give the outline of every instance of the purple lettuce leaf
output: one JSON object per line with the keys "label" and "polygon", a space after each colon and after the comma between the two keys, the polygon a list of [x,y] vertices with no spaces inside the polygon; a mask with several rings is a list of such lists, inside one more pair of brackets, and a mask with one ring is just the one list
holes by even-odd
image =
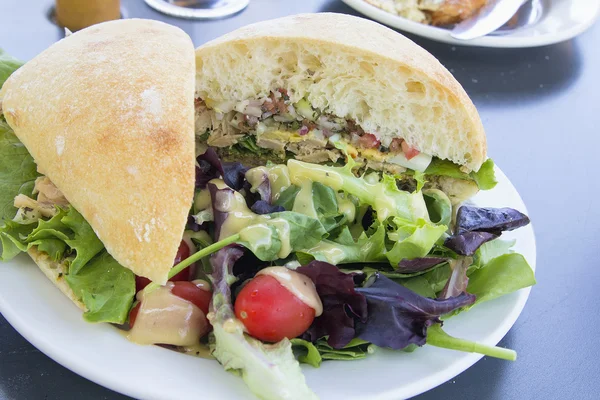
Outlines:
{"label": "purple lettuce leaf", "polygon": [[346,274],[342,272],[334,265],[319,261],[314,261],[305,266],[299,267],[296,271],[309,277],[314,283],[323,304],[323,314],[315,319],[307,332],[303,335],[304,339],[313,342],[324,336],[328,336],[327,343],[335,349],[339,349],[347,345],[355,336],[355,319],[366,321],[367,315],[367,304],[364,296],[356,292],[353,274]]}
{"label": "purple lettuce leaf", "polygon": [[444,288],[438,296],[438,299],[447,299],[458,296],[466,291],[468,283],[467,271],[473,260],[471,257],[462,257],[456,260],[450,260],[449,263],[452,272]]}
{"label": "purple lettuce leaf", "polygon": [[424,271],[442,263],[447,262],[447,258],[437,257],[419,257],[421,258],[407,259],[402,259],[395,270],[397,272],[406,274]]}
{"label": "purple lettuce leaf", "polygon": [[221,177],[227,185],[237,191],[243,188],[245,180],[245,173],[248,169],[238,162],[223,162],[219,157],[213,148],[209,147],[204,154],[197,157],[198,166],[196,168],[196,188],[205,188],[209,181],[216,178]]}
{"label": "purple lettuce leaf", "polygon": [[441,323],[440,316],[461,307],[475,303],[475,296],[464,293],[452,298],[441,300],[430,299],[419,295],[403,286],[380,274],[376,274],[374,282],[367,287],[357,288],[356,291],[365,296],[368,306],[368,317],[366,321],[356,320],[356,336],[381,347],[388,347],[394,349],[403,349],[412,344],[422,346],[426,343],[427,328],[435,323]]}
{"label": "purple lettuce leaf", "polygon": [[470,256],[474,254],[480,246],[489,241],[498,238],[497,234],[486,232],[471,232],[467,231],[447,238],[444,243],[444,246],[463,256]]}
{"label": "purple lettuce leaf", "polygon": [[214,234],[215,240],[221,240],[220,233],[221,235],[221,228],[228,216],[229,212],[228,207],[233,202],[234,192],[232,189],[228,188],[222,189],[218,189],[215,184],[209,183],[208,186],[211,196],[215,230]]}
{"label": "purple lettuce leaf", "polygon": [[285,211],[285,208],[281,206],[277,205],[272,205],[267,202],[268,201],[261,200],[259,200],[252,204],[251,209],[254,213],[259,214],[268,214],[277,212],[281,212]]}
{"label": "purple lettuce leaf", "polygon": [[235,245],[230,245],[218,251],[211,256],[210,261],[212,268],[212,272],[210,276],[213,286],[213,300],[211,303],[211,310],[224,315],[219,315],[219,320],[225,320],[228,318],[235,318],[233,310],[231,291],[230,286],[235,280],[233,273],[233,267],[237,260],[241,258],[244,252],[242,247]]}
{"label": "purple lettuce leaf", "polygon": [[529,218],[524,214],[512,208],[482,208],[466,205],[460,207],[457,214],[455,231],[458,235],[468,231],[487,232],[499,235],[504,231],[510,231],[526,225],[530,223]]}

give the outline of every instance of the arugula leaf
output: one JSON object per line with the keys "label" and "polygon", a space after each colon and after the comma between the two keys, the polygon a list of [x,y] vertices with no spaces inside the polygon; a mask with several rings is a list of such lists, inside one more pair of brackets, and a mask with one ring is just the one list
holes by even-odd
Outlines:
{"label": "arugula leaf", "polygon": [[[13,218],[17,209],[13,206],[14,198],[20,193],[31,197],[34,186],[35,180],[39,175],[35,162],[25,147],[17,138],[7,123],[0,117],[0,220]],[[0,61],[0,74],[2,74],[2,64]]]}
{"label": "arugula leaf", "polygon": [[104,250],[76,274],[68,274],[65,278],[73,291],[83,302],[88,310],[83,316],[89,322],[105,322],[121,324],[126,321],[135,293],[135,276],[132,271],[122,266]]}
{"label": "arugula leaf", "polygon": [[425,171],[425,175],[437,175],[446,176],[458,179],[468,180],[476,182],[480,189],[487,190],[494,188],[497,183],[494,172],[494,163],[491,158],[485,161],[477,172],[464,173],[460,170],[460,166],[448,160],[444,160],[434,157],[432,161]]}

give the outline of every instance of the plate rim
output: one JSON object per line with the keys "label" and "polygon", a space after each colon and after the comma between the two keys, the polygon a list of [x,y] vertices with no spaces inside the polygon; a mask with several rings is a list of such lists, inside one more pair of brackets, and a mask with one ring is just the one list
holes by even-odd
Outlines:
{"label": "plate rim", "polygon": [[390,13],[362,0],[341,0],[347,5],[364,16],[390,27],[422,37],[431,40],[458,46],[473,47],[502,48],[524,48],[539,47],[559,43],[573,38],[581,34],[593,25],[600,16],[600,1],[595,2],[595,12],[589,15],[587,20],[570,28],[554,33],[548,33],[541,35],[513,37],[509,34],[500,36],[486,36],[470,40],[459,40],[450,36],[449,30],[420,23]]}
{"label": "plate rim", "polygon": [[[0,312],[13,328],[29,342],[47,356],[73,372],[99,385],[123,394],[136,398],[158,398],[149,391],[127,384],[87,361],[82,355],[73,356],[61,346],[55,344],[42,333],[29,329],[24,318],[19,315],[18,308],[11,306],[10,299],[5,298],[4,293],[0,292]],[[450,380],[469,368],[483,357],[484,355],[463,353],[463,357],[442,370],[427,376],[427,381],[425,385],[419,380],[407,385],[391,388],[372,397],[381,400],[407,398],[426,392]],[[510,330],[520,315],[529,297],[531,287],[527,287],[509,295],[517,297],[517,301],[500,324],[494,328],[494,333],[479,342],[490,345],[496,345]],[[537,246],[532,224],[524,228],[531,231],[527,235],[532,248],[527,259],[535,274],[537,261]],[[524,203],[516,188],[497,165],[495,169],[500,182],[506,181],[508,188],[512,190],[524,213],[529,214],[527,208]],[[189,359],[193,357],[152,346],[144,349],[152,351],[159,350]],[[93,325],[102,329],[117,330],[107,324]],[[36,272],[42,273],[26,255],[20,255],[27,258],[27,262],[34,265]],[[49,288],[56,288],[50,281],[43,277]],[[71,301],[60,293],[65,300],[75,308]],[[352,400],[360,397],[351,396]]]}

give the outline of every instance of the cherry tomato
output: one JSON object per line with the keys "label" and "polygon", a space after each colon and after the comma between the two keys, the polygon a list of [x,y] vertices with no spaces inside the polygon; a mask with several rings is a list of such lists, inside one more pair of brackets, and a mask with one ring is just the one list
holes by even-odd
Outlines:
{"label": "cherry tomato", "polygon": [[234,306],[236,317],[243,322],[249,334],[258,339],[269,342],[277,342],[285,338],[294,338],[306,331],[315,318],[315,310],[303,302],[271,276],[267,275],[258,275],[243,287],[236,299]]}
{"label": "cherry tomato", "polygon": [[131,329],[134,325],[141,306],[141,302],[137,302],[139,303],[130,311],[129,319],[129,323]]}
{"label": "cherry tomato", "polygon": [[407,159],[408,160],[409,160],[420,154],[420,151],[410,146],[406,141],[402,141],[402,149]]}
{"label": "cherry tomato", "polygon": [[[178,249],[173,265],[177,264],[190,256],[190,250],[186,242],[182,240]],[[194,264],[183,270],[171,278],[170,281],[189,281],[191,277]],[[152,282],[147,278],[139,276],[136,276],[136,293],[143,289]]]}
{"label": "cherry tomato", "polygon": [[192,282],[182,281],[174,282],[174,284],[171,293],[179,297],[192,303],[202,310],[206,316],[208,314],[209,306],[212,295],[211,292],[198,287]]}
{"label": "cherry tomato", "polygon": [[374,135],[370,133],[366,133],[358,139],[358,143],[361,147],[369,149],[372,148],[378,148],[381,144],[380,140]]}

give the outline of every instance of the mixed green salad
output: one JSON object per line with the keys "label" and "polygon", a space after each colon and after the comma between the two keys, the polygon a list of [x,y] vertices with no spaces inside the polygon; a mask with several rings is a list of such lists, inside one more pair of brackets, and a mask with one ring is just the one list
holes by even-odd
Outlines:
{"label": "mixed green salad", "polygon": [[[505,208],[482,208],[467,204],[455,206],[442,190],[424,187],[429,177],[444,176],[475,181],[482,190],[494,187],[493,163],[488,159],[478,174],[467,175],[451,162],[434,159],[425,172],[408,170],[401,176],[371,171],[357,175],[360,166],[349,156],[343,165],[323,165],[291,159],[286,162],[249,168],[238,162],[225,162],[211,146],[196,159],[196,193],[185,236],[167,286],[162,287],[136,276],[112,258],[85,219],[71,205],[54,203],[44,209],[15,204],[15,197],[24,196],[40,205],[40,178],[32,157],[0,116],[0,237],[1,243],[0,260],[8,260],[33,247],[66,268],[62,277],[85,308],[84,318],[91,322],[110,322],[133,332],[134,341],[165,345],[186,352],[203,344],[227,370],[240,375],[254,394],[264,399],[315,398],[302,376],[300,362],[316,367],[328,360],[357,360],[368,357],[379,348],[408,351],[427,345],[515,360],[516,354],[511,350],[483,345],[449,336],[443,330],[443,321],[484,302],[535,284],[534,273],[523,256],[511,250],[515,242],[502,240],[501,234],[528,224],[528,217],[516,210]],[[0,84],[21,64],[0,52]],[[185,311],[185,322],[167,311],[168,301]],[[412,191],[401,190],[398,183],[409,177],[417,183]],[[155,326],[151,340],[136,331],[148,326]],[[184,338],[172,329],[183,326],[193,335]]]}

